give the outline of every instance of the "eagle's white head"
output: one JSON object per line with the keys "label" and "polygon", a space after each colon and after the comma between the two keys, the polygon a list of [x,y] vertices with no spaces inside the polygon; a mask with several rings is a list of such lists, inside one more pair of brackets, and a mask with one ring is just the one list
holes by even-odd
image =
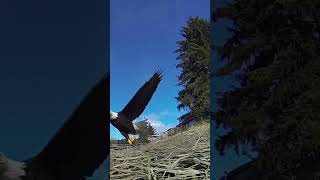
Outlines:
{"label": "eagle's white head", "polygon": [[15,161],[10,159],[6,157],[2,154],[0,152],[0,179],[3,180],[22,180],[22,176],[25,176],[25,164],[22,162]]}
{"label": "eagle's white head", "polygon": [[118,113],[111,111],[110,112],[110,116],[111,120],[116,120],[118,117]]}

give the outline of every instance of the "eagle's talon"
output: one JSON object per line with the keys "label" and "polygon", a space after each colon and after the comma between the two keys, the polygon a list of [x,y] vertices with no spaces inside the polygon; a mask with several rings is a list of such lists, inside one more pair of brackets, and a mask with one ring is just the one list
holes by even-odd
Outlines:
{"label": "eagle's talon", "polygon": [[128,143],[132,145],[133,144],[134,144],[136,138],[135,135],[133,135],[129,134],[128,137]]}

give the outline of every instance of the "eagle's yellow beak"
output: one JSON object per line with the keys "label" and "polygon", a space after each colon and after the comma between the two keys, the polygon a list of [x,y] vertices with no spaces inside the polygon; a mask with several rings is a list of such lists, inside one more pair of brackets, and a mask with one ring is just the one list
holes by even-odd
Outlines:
{"label": "eagle's yellow beak", "polygon": [[136,138],[135,135],[133,135],[129,134],[128,137],[129,135],[128,140],[129,145],[130,144],[133,144]]}

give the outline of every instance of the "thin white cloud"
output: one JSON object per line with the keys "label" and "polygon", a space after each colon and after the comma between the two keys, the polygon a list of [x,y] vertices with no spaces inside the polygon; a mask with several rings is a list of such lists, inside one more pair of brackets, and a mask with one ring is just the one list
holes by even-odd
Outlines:
{"label": "thin white cloud", "polygon": [[[159,134],[167,130],[168,129],[176,126],[176,124],[172,123],[168,124],[164,122],[163,121],[164,117],[170,114],[169,112],[165,111],[158,114],[153,113],[145,115],[142,115],[140,119],[142,120],[144,119],[148,119],[147,121],[156,129],[156,133]],[[172,121],[177,123],[177,120],[174,118],[172,118]]]}
{"label": "thin white cloud", "polygon": [[169,115],[169,112],[168,111],[164,111],[159,114],[163,116]]}
{"label": "thin white cloud", "polygon": [[172,118],[176,118],[177,119],[178,118],[186,112],[181,112],[183,111],[179,112],[175,112],[163,111],[158,114],[161,116],[166,116]]}

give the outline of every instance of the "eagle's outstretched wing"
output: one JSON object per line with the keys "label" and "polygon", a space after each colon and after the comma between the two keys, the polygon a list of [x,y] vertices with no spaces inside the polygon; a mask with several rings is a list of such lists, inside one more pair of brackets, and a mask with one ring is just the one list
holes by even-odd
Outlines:
{"label": "eagle's outstretched wing", "polygon": [[103,162],[109,154],[109,146],[110,142],[109,133],[109,123],[107,119],[109,116],[109,110],[110,90],[109,86],[110,78],[108,74],[101,80],[95,86],[87,95],[78,107],[50,141],[38,155],[30,160],[28,163],[29,170],[37,169],[35,170],[43,169],[51,171],[50,173],[57,175],[62,179],[81,179],[87,176],[91,176],[94,172]]}
{"label": "eagle's outstretched wing", "polygon": [[136,93],[126,106],[125,106],[121,112],[122,113],[129,119],[132,121],[138,117],[139,117],[146,107],[151,99],[160,82],[162,79],[162,72],[163,71],[159,70],[154,73],[154,74]]}

